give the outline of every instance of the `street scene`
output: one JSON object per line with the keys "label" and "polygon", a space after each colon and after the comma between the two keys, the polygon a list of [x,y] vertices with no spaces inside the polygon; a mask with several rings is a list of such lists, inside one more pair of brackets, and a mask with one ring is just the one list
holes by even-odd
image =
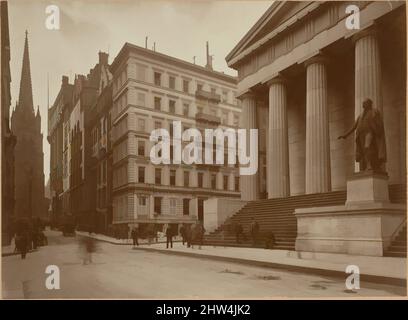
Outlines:
{"label": "street scene", "polygon": [[407,296],[406,77],[406,1],[394,1],[119,1],[10,1],[0,0],[1,52],[1,176],[2,180],[1,237],[2,297],[6,299],[104,299],[115,298],[142,299],[186,299],[365,298],[376,297],[399,298]]}
{"label": "street scene", "polygon": [[[215,299],[232,298],[268,299],[275,296],[286,297],[393,297],[404,296],[407,290],[403,287],[379,284],[362,283],[360,290],[352,292],[346,289],[344,279],[332,278],[244,265],[189,257],[183,257],[145,251],[141,249],[132,250],[132,245],[116,245],[97,241],[92,263],[83,265],[81,247],[78,237],[63,237],[59,232],[47,232],[49,245],[27,255],[26,261],[21,261],[20,256],[11,256],[3,259],[3,297],[32,299],[39,298],[118,298],[151,299],[155,298],[170,299]],[[58,266],[60,270],[60,290],[48,290],[44,284],[49,275],[45,273],[46,267],[51,264]],[[166,247],[164,242],[161,247]]]}

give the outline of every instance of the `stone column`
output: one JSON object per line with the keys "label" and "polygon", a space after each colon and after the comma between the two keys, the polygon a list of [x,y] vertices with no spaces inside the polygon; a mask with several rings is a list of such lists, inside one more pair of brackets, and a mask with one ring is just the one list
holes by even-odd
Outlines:
{"label": "stone column", "polygon": [[326,59],[320,55],[318,55],[306,61],[306,79],[307,83],[306,88],[306,177],[306,194],[326,192],[331,191],[330,151],[329,120],[327,97],[327,86],[326,63]]}
{"label": "stone column", "polygon": [[[249,129],[257,129],[257,115],[256,102],[255,95],[249,92],[241,96],[240,98],[242,101],[241,128],[246,129],[247,131],[247,147],[246,154],[249,155],[250,142],[249,135]],[[241,194],[241,200],[251,201],[259,199],[259,181],[258,176],[259,174],[257,170],[257,173],[253,175],[244,175],[240,176]]]}
{"label": "stone column", "polygon": [[268,149],[267,182],[268,198],[273,198],[286,197],[290,195],[289,186],[289,165],[288,132],[287,111],[286,88],[283,78],[277,77],[268,82],[269,90],[269,120]]}
{"label": "stone column", "polygon": [[381,79],[381,67],[379,51],[379,46],[377,37],[377,33],[374,27],[370,27],[363,30],[352,37],[355,44],[355,118],[358,117],[362,110],[362,103],[366,98],[370,98],[373,102],[373,107],[382,111]]}

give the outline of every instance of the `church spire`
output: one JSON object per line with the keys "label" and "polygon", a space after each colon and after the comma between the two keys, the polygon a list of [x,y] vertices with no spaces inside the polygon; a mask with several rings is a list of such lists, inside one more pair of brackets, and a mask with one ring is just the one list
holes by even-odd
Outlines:
{"label": "church spire", "polygon": [[25,41],[23,58],[21,78],[20,85],[19,99],[18,103],[21,108],[26,110],[28,109],[34,113],[33,99],[32,90],[31,78],[30,67],[29,53],[28,42],[28,33],[26,29],[25,36]]}

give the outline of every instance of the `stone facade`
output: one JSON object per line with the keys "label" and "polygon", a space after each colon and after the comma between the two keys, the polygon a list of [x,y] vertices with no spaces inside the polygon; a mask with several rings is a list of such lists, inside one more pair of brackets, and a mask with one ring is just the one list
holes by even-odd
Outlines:
{"label": "stone facade", "polygon": [[235,98],[236,86],[236,78],[212,70],[210,63],[203,67],[130,44],[126,43],[112,64],[110,69],[113,75],[113,107],[111,112],[113,160],[113,223],[119,225],[147,224],[154,223],[160,231],[160,226],[167,223],[192,223],[198,220],[205,221],[203,201],[211,197],[226,198],[239,198],[239,182],[238,172],[236,166],[218,165],[153,165],[148,157],[153,143],[149,141],[150,132],[156,128],[165,128],[171,132],[172,121],[182,121],[182,130],[195,127],[202,131],[206,128],[239,128],[240,108]]}
{"label": "stone facade", "polygon": [[10,86],[11,79],[10,68],[10,47],[8,21],[8,3],[3,0],[0,4],[0,21],[1,47],[0,51],[1,71],[1,91],[0,93],[1,99],[1,163],[2,205],[1,210],[2,214],[2,231],[2,245],[9,245],[12,236],[11,221],[14,211],[14,148],[17,140],[10,129],[10,115],[9,111],[11,103]]}
{"label": "stone facade", "polygon": [[70,113],[72,109],[72,101],[73,85],[69,84],[69,80],[67,76],[63,76],[62,79],[60,90],[54,103],[48,111],[48,134],[47,139],[50,144],[50,175],[49,179],[50,183],[51,211],[52,222],[57,223],[63,216],[63,195],[64,191],[63,187],[64,167],[63,156],[64,118],[64,114]]}
{"label": "stone facade", "polygon": [[[406,107],[405,103],[406,85],[404,66],[405,62],[405,5],[402,1],[391,2],[284,2],[276,1],[226,58],[228,65],[239,72],[238,96],[243,100],[243,114],[269,114],[268,123],[255,123],[252,116],[243,117],[243,127],[256,127],[262,132],[269,132],[265,141],[260,140],[260,150],[267,146],[267,174],[258,173],[257,177],[244,177],[252,182],[242,192],[242,199],[255,200],[264,197],[274,198],[307,193],[318,193],[346,189],[346,178],[358,169],[355,164],[353,138],[341,141],[336,138],[352,127],[355,118],[359,115],[363,98],[372,98],[374,106],[383,112],[385,127],[388,159],[386,168],[390,184],[405,184],[406,169],[405,126]],[[360,12],[360,29],[348,30],[345,23],[347,5],[358,5]],[[265,183],[268,189],[266,195],[258,191]]]}
{"label": "stone facade", "polygon": [[[77,74],[72,85],[67,77],[63,76],[60,91],[53,105],[48,111],[49,131],[48,139],[51,147],[51,166],[50,177],[52,185],[52,197],[53,218],[56,224],[62,225],[68,220],[74,221],[80,229],[94,229],[97,225],[97,213],[96,209],[97,197],[97,177],[94,168],[95,162],[93,148],[94,143],[92,133],[95,115],[95,106],[102,95],[103,90],[107,87],[111,79],[108,69],[108,57],[106,53],[100,52],[98,62],[87,76]],[[109,99],[108,106],[112,105]]]}

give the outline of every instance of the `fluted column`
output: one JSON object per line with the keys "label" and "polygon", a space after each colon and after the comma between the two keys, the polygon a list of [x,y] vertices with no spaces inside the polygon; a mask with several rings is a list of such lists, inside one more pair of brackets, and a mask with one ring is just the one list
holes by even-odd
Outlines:
{"label": "fluted column", "polygon": [[286,87],[283,78],[277,77],[268,82],[269,88],[269,123],[268,146],[267,186],[268,190],[268,198],[276,198],[289,196],[289,162],[288,139],[287,107],[286,92]]}
{"label": "fluted column", "polygon": [[355,45],[355,118],[358,117],[362,110],[362,104],[365,99],[370,98],[373,102],[373,107],[382,110],[381,81],[381,67],[378,40],[376,31],[374,27],[370,27],[370,28],[363,30],[356,34],[353,38]]}
{"label": "fluted column", "polygon": [[306,194],[315,193],[327,192],[331,190],[330,153],[329,124],[329,119],[327,99],[327,87],[326,60],[320,55],[309,59],[306,63],[306,82],[306,153]]}
{"label": "fluted column", "polygon": [[[247,130],[247,148],[246,152],[248,156],[250,153],[250,142],[249,129],[257,129],[257,120],[256,101],[255,96],[251,93],[247,93],[240,97],[242,101],[242,128]],[[253,175],[244,175],[240,176],[241,194],[241,199],[248,201],[259,199],[258,171]]]}

